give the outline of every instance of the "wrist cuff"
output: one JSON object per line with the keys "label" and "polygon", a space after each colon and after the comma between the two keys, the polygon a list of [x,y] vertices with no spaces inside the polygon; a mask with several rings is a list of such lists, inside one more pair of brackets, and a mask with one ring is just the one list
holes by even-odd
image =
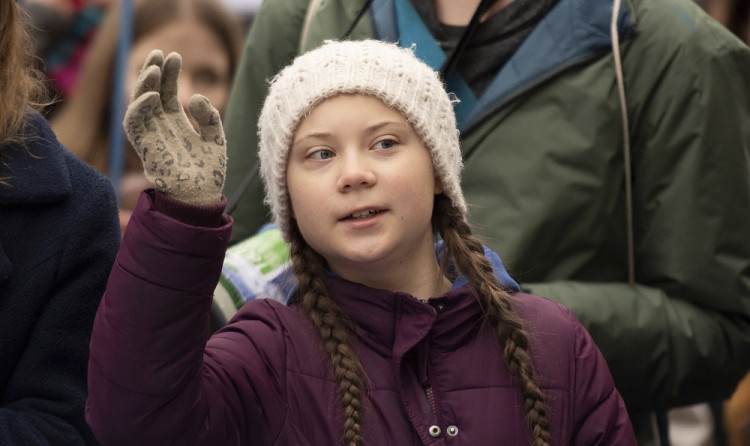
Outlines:
{"label": "wrist cuff", "polygon": [[221,223],[221,219],[226,206],[226,197],[222,195],[221,200],[214,204],[209,204],[201,205],[189,203],[175,199],[155,189],[152,194],[153,200],[153,206],[155,210],[177,220],[190,225],[205,227],[219,227]]}

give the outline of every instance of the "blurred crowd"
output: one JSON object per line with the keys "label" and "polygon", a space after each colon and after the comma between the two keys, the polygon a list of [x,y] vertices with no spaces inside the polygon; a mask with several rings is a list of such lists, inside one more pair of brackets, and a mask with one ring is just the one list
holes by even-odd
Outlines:
{"label": "blurred crowd", "polygon": [[[261,0],[132,0],[132,10],[123,10],[123,3],[116,0],[22,0],[38,70],[45,75],[48,99],[39,107],[59,142],[79,158],[105,176],[110,174],[113,138],[125,139],[120,130],[111,128],[116,77],[115,66],[124,13],[131,16],[133,24],[123,88],[126,102],[132,97],[140,71],[153,48],[183,56],[178,88],[180,104],[187,110],[189,97],[200,93],[208,98],[228,126],[229,154],[226,195],[231,199],[234,191],[246,188],[244,172],[250,171],[252,157],[239,152],[256,143],[258,104],[265,96],[266,82],[292,57],[331,37],[327,29],[343,29],[354,38],[397,33],[403,39],[413,37],[396,26],[380,28],[360,19],[373,2],[362,2],[366,7],[341,6],[340,16],[357,16],[356,22],[329,27],[325,19],[333,21],[340,15],[331,12],[335,7],[313,0],[306,11],[300,9],[290,16],[291,30],[285,27],[280,14],[264,16]],[[684,429],[687,435],[671,435],[672,446],[750,446],[750,372],[738,385],[730,399],[711,400],[681,412],[675,411],[672,419],[673,433]],[[489,35],[487,47],[468,53],[475,71],[458,62],[460,74],[470,81],[464,87],[474,101],[493,88],[492,75],[506,62],[554,3],[516,0],[512,17],[504,17],[520,38],[504,40],[502,44],[483,53],[493,41]],[[700,7],[729,33],[721,34],[722,41],[741,48],[740,41],[750,43],[750,0],[697,0]],[[143,174],[144,167],[133,149],[127,146],[120,163],[124,173],[115,185],[120,231],[124,233],[142,190],[153,187]],[[240,204],[232,244],[254,237],[261,223],[268,223],[266,213],[247,219]],[[444,21],[428,31],[444,33],[445,41],[465,32],[472,10],[458,25]],[[397,5],[414,4],[412,12],[428,23],[430,18],[437,22],[436,11],[418,2],[392,2]],[[669,442],[667,411],[662,411],[654,425],[655,436]],[[711,318],[720,316],[735,321],[731,313],[744,304],[718,304]],[[668,271],[648,285],[664,285],[665,294],[672,290]],[[279,47],[257,45],[271,33],[279,33]],[[496,19],[501,2],[494,2],[481,21]],[[257,187],[252,206],[255,210],[262,208],[261,185]],[[545,291],[555,293],[544,284],[530,291],[546,297]],[[750,73],[729,73],[729,83],[736,78],[750,79]],[[519,124],[526,132],[536,133],[536,124]],[[596,330],[607,331],[604,323],[589,328],[597,341]],[[565,280],[568,271],[556,271],[549,276]],[[253,29],[257,17],[269,19],[257,30]],[[495,50],[505,56],[486,63]],[[318,6],[323,9],[319,22],[312,16]],[[619,116],[607,122],[607,126],[620,126]],[[648,137],[636,134],[631,137],[635,144]],[[747,66],[747,53],[741,53],[742,64],[730,66]],[[680,301],[671,311],[691,304]],[[615,383],[623,371],[613,370]],[[473,102],[459,95],[463,106]],[[477,36],[486,37],[486,30],[479,28]],[[607,282],[593,275],[586,280]],[[626,371],[633,364],[616,364]],[[686,294],[711,289],[703,286]],[[284,0],[265,0],[270,3],[288,3]],[[257,95],[246,104],[239,104],[252,95]],[[674,108],[684,106],[680,100],[675,100]],[[744,141],[742,150],[748,150],[750,141]],[[468,126],[469,139],[476,127]],[[718,273],[709,279],[726,279]],[[466,123],[473,117],[467,110]],[[485,220],[485,226],[499,223]],[[648,120],[645,114],[634,119]],[[578,248],[570,248],[572,258]],[[750,109],[750,96],[744,104]],[[746,274],[749,265],[740,267]],[[606,358],[609,352],[600,346]],[[471,141],[481,148],[482,142]]]}

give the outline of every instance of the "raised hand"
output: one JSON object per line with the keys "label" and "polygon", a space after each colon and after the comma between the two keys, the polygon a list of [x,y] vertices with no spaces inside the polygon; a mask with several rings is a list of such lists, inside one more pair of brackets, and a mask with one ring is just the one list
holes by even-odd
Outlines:
{"label": "raised hand", "polygon": [[142,161],[146,177],[156,188],[175,199],[194,204],[208,204],[220,201],[225,180],[226,164],[226,143],[219,113],[203,95],[195,95],[189,99],[188,112],[198,124],[198,132],[193,128],[177,96],[177,81],[181,66],[181,55],[171,52],[165,59],[161,50],[153,50],[144,64],[126,113],[123,125],[127,136]]}

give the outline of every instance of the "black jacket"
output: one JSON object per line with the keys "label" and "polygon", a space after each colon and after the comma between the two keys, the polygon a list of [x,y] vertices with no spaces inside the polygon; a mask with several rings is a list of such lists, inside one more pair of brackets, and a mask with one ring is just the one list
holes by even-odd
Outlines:
{"label": "black jacket", "polygon": [[12,144],[0,147],[0,257],[0,445],[79,445],[96,443],[85,421],[86,375],[91,327],[120,239],[115,196],[110,181],[60,146],[43,117],[36,115],[27,130],[33,134],[24,145]]}

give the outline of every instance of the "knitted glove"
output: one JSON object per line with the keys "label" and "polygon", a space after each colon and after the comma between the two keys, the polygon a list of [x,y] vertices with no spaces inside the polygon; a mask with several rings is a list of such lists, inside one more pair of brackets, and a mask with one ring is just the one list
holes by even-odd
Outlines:
{"label": "knitted glove", "polygon": [[142,69],[125,116],[123,125],[128,138],[142,161],[146,177],[158,190],[175,199],[192,204],[212,204],[220,201],[225,180],[226,164],[226,144],[219,113],[203,95],[195,95],[189,100],[188,111],[198,124],[199,132],[195,131],[182,107],[177,95],[177,81],[181,66],[181,55],[171,52],[165,59],[161,50],[153,50],[147,59]]}

